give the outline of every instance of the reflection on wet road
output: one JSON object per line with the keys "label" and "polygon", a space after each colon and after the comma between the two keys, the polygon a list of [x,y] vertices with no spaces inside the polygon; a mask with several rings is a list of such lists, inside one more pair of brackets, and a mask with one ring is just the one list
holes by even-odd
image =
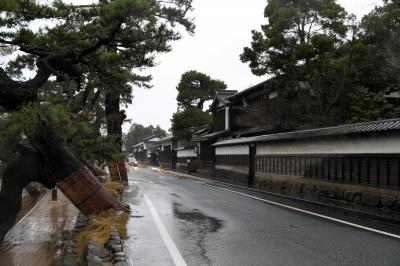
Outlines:
{"label": "reflection on wet road", "polygon": [[22,220],[10,230],[0,248],[0,266],[28,266],[37,265],[44,266],[56,265],[62,256],[64,247],[63,242],[59,240],[66,237],[58,234],[67,234],[73,229],[78,211],[75,207],[68,203],[66,198],[59,192],[58,202],[51,202],[51,193],[47,193],[38,204],[30,213],[29,216]]}
{"label": "reflection on wet road", "polygon": [[144,198],[150,199],[168,233],[185,261],[187,265],[332,265],[400,265],[400,241],[376,234],[263,203],[259,201],[216,188],[203,185],[190,179],[180,178],[168,173],[155,171],[150,168],[130,169],[130,186],[124,197],[130,203],[133,211],[128,226],[129,238],[126,242],[129,254],[134,264],[140,266],[175,265],[168,248],[159,231]]}
{"label": "reflection on wet road", "polygon": [[216,218],[207,216],[201,212],[197,209],[188,210],[181,204],[173,201],[173,209],[175,217],[183,221],[184,225],[182,227],[181,238],[187,240],[193,245],[192,249],[197,251],[199,258],[198,264],[203,264],[208,265],[212,263],[212,262],[207,255],[207,250],[206,241],[207,234],[216,233],[223,226],[223,222]]}

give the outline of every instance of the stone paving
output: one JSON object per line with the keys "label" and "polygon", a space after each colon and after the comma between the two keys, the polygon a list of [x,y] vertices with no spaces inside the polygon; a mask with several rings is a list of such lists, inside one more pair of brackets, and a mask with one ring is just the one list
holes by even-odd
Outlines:
{"label": "stone paving", "polygon": [[57,265],[62,258],[65,248],[65,240],[74,228],[79,211],[69,201],[61,192],[58,192],[58,201],[55,202],[51,201],[51,191],[48,191],[35,207],[18,223],[13,227],[7,235],[2,245],[0,245],[0,265],[9,266],[17,265],[20,266],[26,266],[39,265],[44,266]]}

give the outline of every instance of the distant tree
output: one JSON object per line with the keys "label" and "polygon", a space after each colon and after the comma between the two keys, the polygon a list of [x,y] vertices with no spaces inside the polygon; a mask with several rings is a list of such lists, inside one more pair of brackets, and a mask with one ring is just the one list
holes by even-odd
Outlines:
{"label": "distant tree", "polygon": [[373,91],[377,93],[387,90],[400,90],[400,25],[399,21],[400,13],[400,1],[396,0],[385,0],[383,6],[377,7],[364,17],[360,26],[360,39],[363,46],[359,56],[355,62],[357,64],[359,77],[358,78],[359,83]]}
{"label": "distant tree", "polygon": [[359,88],[352,96],[352,100],[350,109],[351,111],[351,118],[348,122],[352,123],[373,121],[376,120],[393,118],[399,115],[399,110],[389,103],[382,93],[375,93],[370,91],[366,88]]}
{"label": "distant tree", "polygon": [[205,102],[214,98],[217,90],[225,90],[228,86],[222,81],[213,79],[209,76],[203,73],[192,70],[193,71],[188,71],[182,74],[181,80],[177,86],[178,94],[177,98],[178,104],[178,111],[174,113],[171,120],[172,124],[171,130],[174,136],[181,139],[185,139],[189,140],[191,137],[191,129],[202,126],[206,124],[211,123],[212,119],[209,112],[203,110]]}
{"label": "distant tree", "polygon": [[184,139],[191,140],[191,129],[194,128],[211,123],[212,119],[211,115],[207,112],[205,112],[195,107],[188,107],[184,109],[173,114],[173,116],[171,120],[172,124],[171,130],[173,134],[173,136],[179,139]]}
{"label": "distant tree", "polygon": [[[351,18],[342,7],[333,0],[317,0],[303,1],[281,0],[269,0],[263,15],[269,20],[267,24],[261,26],[261,31],[252,31],[252,40],[251,47],[245,47],[240,57],[241,61],[249,64],[252,72],[256,75],[260,76],[268,74],[274,78],[275,88],[282,97],[289,96],[293,104],[296,100],[296,95],[300,82],[306,82],[309,86],[311,94],[306,104],[313,107],[308,110],[299,110],[293,114],[293,118],[300,121],[306,118],[316,126],[333,123],[338,120],[343,120],[342,116],[343,100],[349,97],[348,85],[351,74],[353,41],[355,33]],[[350,40],[346,40],[347,36],[350,36]],[[305,106],[304,104],[296,105]]]}
{"label": "distant tree", "polygon": [[178,93],[177,99],[179,108],[184,108],[191,107],[196,107],[201,110],[203,110],[204,102],[213,99],[217,90],[223,90],[227,88],[226,84],[222,81],[213,79],[209,76],[203,73],[192,70],[186,72],[182,75],[181,79],[177,87]]}
{"label": "distant tree", "polygon": [[151,125],[146,127],[141,124],[137,124],[136,123],[132,124],[128,133],[125,139],[125,146],[128,152],[131,152],[134,145],[142,141],[143,139],[152,135],[157,135],[161,137],[165,137],[167,135],[166,131],[162,129],[159,125],[156,125],[155,127]]}

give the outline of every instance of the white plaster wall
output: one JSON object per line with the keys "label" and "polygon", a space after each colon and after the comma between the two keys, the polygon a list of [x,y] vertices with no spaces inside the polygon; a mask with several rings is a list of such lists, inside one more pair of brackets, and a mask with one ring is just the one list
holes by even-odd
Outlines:
{"label": "white plaster wall", "polygon": [[[162,144],[161,148],[163,152],[165,148],[165,147],[170,146],[172,146],[172,144],[170,143],[165,143],[163,144]],[[171,148],[172,148],[173,147],[171,147]]]}
{"label": "white plaster wall", "polygon": [[177,152],[177,156],[178,158],[187,157],[197,157],[197,155],[194,150],[195,149],[186,149],[182,150],[178,150]]}
{"label": "white plaster wall", "polygon": [[257,144],[257,154],[261,155],[266,154],[350,154],[352,153],[357,154],[380,153],[386,154],[395,153],[400,153],[400,135],[388,135],[384,136],[373,136],[365,137],[367,136],[349,137],[339,137],[326,139],[315,139],[299,140],[280,142]]}
{"label": "white plaster wall", "polygon": [[248,155],[249,153],[249,146],[247,145],[238,145],[234,146],[228,146],[216,147],[216,155]]}

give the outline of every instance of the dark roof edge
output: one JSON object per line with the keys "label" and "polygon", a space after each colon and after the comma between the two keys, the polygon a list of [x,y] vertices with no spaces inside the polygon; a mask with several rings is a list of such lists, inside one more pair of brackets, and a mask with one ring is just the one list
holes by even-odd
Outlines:
{"label": "dark roof edge", "polygon": [[168,136],[164,138],[163,138],[158,141],[155,142],[155,144],[159,144],[170,141],[175,137],[171,136]]}
{"label": "dark roof edge", "polygon": [[266,84],[269,80],[266,80],[250,87],[239,92],[229,97],[228,98],[228,99],[232,99],[236,98],[253,90],[254,89],[255,89],[261,86]]}
{"label": "dark roof edge", "polygon": [[154,134],[150,136],[143,139],[142,140],[142,141],[146,141],[152,138],[157,137],[161,138],[158,134]]}
{"label": "dark roof edge", "polygon": [[234,145],[247,144],[259,142],[270,142],[284,140],[303,139],[317,137],[323,137],[339,135],[360,134],[379,132],[386,131],[400,130],[400,118],[396,118],[392,119],[382,120],[367,122],[341,125],[332,127],[317,128],[298,131],[288,132],[273,134],[261,135],[259,136],[242,138],[227,140],[215,143],[213,146],[221,146]]}
{"label": "dark roof edge", "polygon": [[222,130],[224,131],[220,131],[214,132],[204,135],[197,137],[191,139],[192,142],[200,142],[206,140],[211,140],[215,138],[217,138],[222,135],[229,132],[228,130]]}

